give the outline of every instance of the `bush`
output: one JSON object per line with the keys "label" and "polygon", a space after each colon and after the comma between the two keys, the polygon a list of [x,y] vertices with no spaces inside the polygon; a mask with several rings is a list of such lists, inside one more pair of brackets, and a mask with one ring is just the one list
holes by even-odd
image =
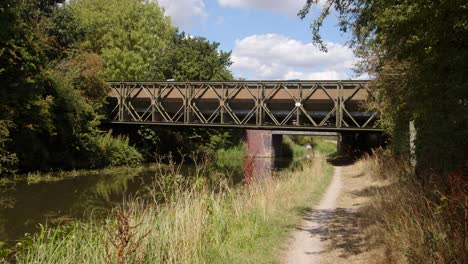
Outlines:
{"label": "bush", "polygon": [[103,135],[99,135],[96,139],[96,158],[93,165],[97,167],[117,166],[124,165],[128,166],[140,164],[143,160],[143,156],[132,146],[129,145],[129,141],[128,137],[122,136],[112,137],[112,131],[107,132],[109,133]]}
{"label": "bush", "polygon": [[18,161],[16,154],[9,152],[6,147],[6,142],[9,141],[9,129],[11,128],[12,124],[11,122],[0,120],[0,175],[9,174],[16,172],[16,168]]}
{"label": "bush", "polygon": [[314,137],[310,136],[290,136],[293,142],[299,145],[303,146],[307,144],[313,145],[314,143]]}

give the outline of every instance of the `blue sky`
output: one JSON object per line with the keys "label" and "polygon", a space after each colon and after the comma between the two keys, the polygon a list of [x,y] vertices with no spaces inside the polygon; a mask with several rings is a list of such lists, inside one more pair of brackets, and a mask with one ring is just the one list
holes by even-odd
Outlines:
{"label": "blue sky", "polygon": [[306,0],[158,0],[159,4],[165,8],[165,13],[172,18],[173,24],[190,35],[201,36],[220,43],[220,49],[227,51],[232,51],[233,64],[231,69],[235,76],[250,79],[349,79],[355,76],[351,69],[356,60],[351,51],[345,44],[347,37],[342,35],[336,26],[337,22],[335,16],[330,16],[325,23],[322,34],[325,41],[329,43],[329,53],[323,53],[311,44],[311,35],[310,24],[319,11],[320,6],[315,7],[306,19],[302,20],[296,15]]}

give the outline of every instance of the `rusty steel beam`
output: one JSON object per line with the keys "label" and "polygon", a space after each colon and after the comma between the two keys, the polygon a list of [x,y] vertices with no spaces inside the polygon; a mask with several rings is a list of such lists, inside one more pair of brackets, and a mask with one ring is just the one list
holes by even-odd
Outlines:
{"label": "rusty steel beam", "polygon": [[216,82],[110,82],[109,103],[109,117],[108,122],[126,124],[148,124],[221,127],[268,128],[280,128],[300,130],[326,130],[330,131],[353,130],[380,131],[379,112],[365,109],[365,105],[370,100],[376,100],[365,81],[223,81]]}

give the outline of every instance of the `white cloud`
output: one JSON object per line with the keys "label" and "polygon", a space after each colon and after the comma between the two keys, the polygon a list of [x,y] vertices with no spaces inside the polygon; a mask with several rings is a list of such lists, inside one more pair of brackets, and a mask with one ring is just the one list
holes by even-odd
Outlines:
{"label": "white cloud", "polygon": [[348,79],[349,77],[348,75],[342,72],[340,72],[332,70],[327,70],[329,71],[309,72],[304,72],[288,71],[285,75],[285,79],[288,80],[294,79],[305,80],[337,80]]}
{"label": "white cloud", "polygon": [[351,70],[355,62],[355,58],[351,49],[343,45],[331,42],[327,43],[328,47],[328,53],[322,52],[311,43],[305,43],[282,35],[274,34],[267,34],[263,35],[253,35],[237,41],[233,50],[232,57],[233,64],[232,68],[234,72],[249,76],[256,79],[345,79],[349,78]]}
{"label": "white cloud", "polygon": [[285,12],[290,15],[296,15],[303,6],[306,0],[288,0],[290,1],[284,0],[218,0],[218,2],[221,6],[228,7],[254,8],[272,10],[276,11]]}
{"label": "white cloud", "polygon": [[[301,9],[302,9],[306,2],[306,0],[218,0],[218,2],[221,6],[228,7],[253,8],[259,9],[270,10],[282,13],[285,13],[292,16],[296,16]],[[318,5],[319,7],[323,6],[325,0],[320,0]]]}
{"label": "white cloud", "polygon": [[200,18],[204,18],[208,16],[207,12],[205,10],[205,4],[204,0],[156,0],[165,10],[165,15],[170,16],[172,21],[173,25],[178,27],[184,30],[189,30],[194,23],[199,23]]}

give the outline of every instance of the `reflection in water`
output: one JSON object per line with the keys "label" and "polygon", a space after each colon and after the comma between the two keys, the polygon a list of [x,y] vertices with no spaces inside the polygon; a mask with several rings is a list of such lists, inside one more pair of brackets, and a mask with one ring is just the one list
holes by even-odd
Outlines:
{"label": "reflection in water", "polygon": [[[13,242],[23,237],[25,233],[35,233],[38,229],[38,224],[56,225],[91,216],[96,217],[104,217],[110,208],[117,206],[127,197],[139,195],[144,197],[148,192],[148,188],[159,175],[158,170],[154,167],[149,166],[132,169],[125,169],[121,173],[103,174],[91,173],[87,175],[66,179],[59,181],[38,183],[29,185],[25,182],[20,182],[6,186],[0,186],[0,241]],[[242,160],[232,161],[222,163],[224,166],[208,166],[206,174],[212,177],[229,177],[232,184],[237,184],[243,181]],[[270,159],[265,159],[257,165],[262,167],[263,172],[271,175],[272,168],[276,166],[284,168],[293,166],[290,159],[278,159],[274,161]],[[180,175],[193,175],[197,173],[194,166],[183,166]]]}

